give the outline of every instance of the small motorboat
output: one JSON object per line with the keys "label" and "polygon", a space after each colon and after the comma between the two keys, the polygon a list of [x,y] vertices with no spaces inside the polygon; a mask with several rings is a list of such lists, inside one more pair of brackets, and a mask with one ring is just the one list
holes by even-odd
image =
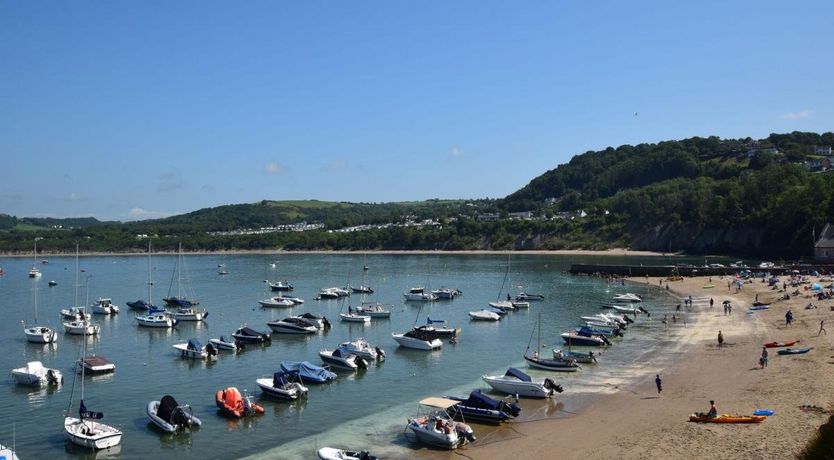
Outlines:
{"label": "small motorboat", "polygon": [[445,397],[458,402],[458,404],[449,407],[448,412],[453,418],[461,420],[466,420],[498,424],[518,416],[522,409],[516,404],[493,399],[483,393],[479,390],[475,390],[470,393],[469,398]]}
{"label": "small motorboat", "polygon": [[581,367],[574,359],[567,357],[549,359],[540,357],[537,352],[534,352],[532,356],[526,356],[524,357],[528,364],[532,367],[550,371],[561,372],[575,372],[581,369]]}
{"label": "small motorboat", "polygon": [[390,318],[392,306],[383,304],[378,302],[371,303],[364,303],[354,309],[355,312],[364,316],[368,316],[373,319],[386,318]]}
{"label": "small motorboat", "polygon": [[458,296],[462,295],[462,291],[458,289],[454,288],[441,288],[436,290],[432,290],[431,293],[436,296],[438,300],[454,300]]}
{"label": "small motorboat", "polygon": [[20,385],[44,386],[47,385],[60,385],[63,381],[63,376],[59,369],[47,368],[39,361],[33,361],[20,368],[12,369],[11,373],[15,382]]}
{"label": "small motorboat", "polygon": [[108,298],[99,298],[94,304],[90,306],[91,312],[95,314],[107,315],[118,314],[120,310],[118,306],[112,303],[112,299]]}
{"label": "small motorboat", "polygon": [[429,302],[437,300],[437,296],[430,292],[425,292],[425,288],[421,287],[413,287],[403,294],[406,301]]}
{"label": "small motorboat", "polygon": [[480,321],[498,321],[501,319],[501,315],[489,310],[483,309],[478,311],[472,311],[468,312],[470,319]]}
{"label": "small motorboat", "polygon": [[368,368],[368,362],[362,358],[342,348],[338,348],[334,350],[329,350],[325,349],[319,352],[319,355],[322,361],[338,368],[355,371]]}
{"label": "small motorboat", "polygon": [[62,318],[71,320],[86,319],[88,320],[92,318],[91,314],[87,312],[85,307],[70,307],[70,308],[59,310]]}
{"label": "small motorboat", "polygon": [[178,343],[173,345],[172,347],[180,352],[182,358],[193,359],[204,359],[210,356],[216,356],[217,352],[216,348],[213,345],[203,346],[199,340],[193,338],[184,343]]}
{"label": "small motorboat", "polygon": [[520,309],[529,308],[531,304],[527,301],[512,300],[511,302],[512,306],[516,309]]}
{"label": "small motorboat", "polygon": [[82,372],[82,368],[85,373],[94,374],[103,374],[115,372],[115,364],[102,355],[91,355],[76,361],[76,368],[78,372]]}
{"label": "small motorboat", "polygon": [[263,344],[272,342],[269,334],[257,331],[251,328],[244,326],[235,331],[232,335],[235,339],[245,343],[259,343]]}
{"label": "small motorboat", "polygon": [[614,337],[622,337],[623,333],[617,328],[613,328],[592,322],[586,322],[586,325],[575,328],[575,332],[581,335],[590,337],[595,335],[599,336]]}
{"label": "small motorboat", "polygon": [[320,460],[378,460],[380,459],[366,451],[353,451],[327,447],[323,447],[317,450],[317,455]]}
{"label": "small motorboat", "polygon": [[778,350],[777,353],[779,355],[788,355],[803,354],[807,353],[813,349],[813,347],[808,348],[796,349],[789,348]]}
{"label": "small motorboat", "polygon": [[420,401],[420,405],[431,409],[422,415],[408,420],[407,429],[411,430],[419,441],[432,446],[448,449],[455,449],[475,440],[474,432],[469,425],[452,420],[446,410],[455,405],[459,402],[444,398],[427,398]]}
{"label": "small motorboat", "polygon": [[152,423],[164,431],[170,433],[201,426],[201,420],[194,416],[192,407],[189,405],[179,405],[175,399],[170,395],[166,395],[159,401],[152,401],[148,403],[146,410],[147,416]]}
{"label": "small motorboat", "polygon": [[[20,460],[15,451],[14,448],[10,448],[0,444],[0,459],[13,460]],[[4,275],[2,269],[0,269],[0,276]],[[367,457],[370,459],[376,459],[376,457]],[[329,458],[342,458],[340,457],[326,457]],[[326,458],[321,456],[320,456],[320,458]]]}
{"label": "small motorboat", "polygon": [[163,313],[157,313],[149,313],[145,315],[137,315],[135,318],[139,326],[145,327],[162,328],[170,328],[176,326],[176,320]]}
{"label": "small motorboat", "polygon": [[342,342],[337,349],[344,353],[348,353],[353,354],[369,361],[381,360],[385,358],[385,354],[383,350],[378,347],[372,346],[363,338],[358,338],[357,340]]}
{"label": "small motorboat", "polygon": [[302,314],[295,317],[321,330],[327,330],[331,328],[331,325],[327,318],[322,316],[319,316],[309,312],[306,312]]}
{"label": "small motorboat", "polygon": [[92,323],[90,320],[84,319],[77,319],[72,321],[62,323],[65,331],[65,333],[73,335],[97,335],[100,331],[100,325]]}
{"label": "small motorboat", "polygon": [[515,300],[522,301],[543,301],[545,295],[522,292],[515,296]]}
{"label": "small motorboat", "polygon": [[703,413],[694,413],[689,417],[689,421],[701,423],[759,423],[763,421],[768,417],[765,416],[755,416],[722,414],[714,417],[709,416]]}
{"label": "small motorboat", "polygon": [[629,313],[630,314],[636,314],[641,312],[642,310],[638,307],[630,307],[615,305],[614,304],[611,308],[619,312]]}
{"label": "small motorboat", "polygon": [[281,280],[276,282],[272,282],[266,281],[272,291],[292,291],[295,287],[286,280]]}
{"label": "small motorboat", "polygon": [[263,393],[267,395],[283,399],[289,399],[293,400],[302,397],[307,396],[309,389],[298,382],[291,382],[289,379],[294,376],[296,379],[300,379],[297,372],[275,372],[272,378],[267,377],[263,377],[256,380],[256,384],[260,387]]}
{"label": "small motorboat", "polygon": [[502,393],[524,397],[537,398],[546,398],[551,396],[556,392],[562,393],[562,387],[549,378],[541,379],[534,379],[518,369],[510,367],[504,375],[485,375],[481,378],[495,390]]}
{"label": "small motorboat", "polygon": [[401,347],[425,350],[433,350],[442,348],[442,341],[438,338],[423,333],[415,328],[413,330],[403,333],[392,333],[392,337]]}
{"label": "small motorboat", "polygon": [[59,283],[55,282],[57,281],[51,280],[48,282],[48,286],[51,287],[53,287],[57,285]]}
{"label": "small motorboat", "polygon": [[489,302],[488,305],[493,308],[501,310],[507,312],[516,310],[516,308],[510,300],[496,300],[498,301]]}
{"label": "small motorboat", "polygon": [[800,342],[799,338],[796,340],[784,342],[778,342],[776,341],[770,342],[763,344],[764,347],[769,348],[789,347],[794,345]]}
{"label": "small motorboat", "polygon": [[28,342],[37,343],[54,343],[57,339],[57,332],[51,328],[46,326],[29,326],[24,328],[24,333]]}
{"label": "small motorboat", "polygon": [[282,296],[277,296],[258,301],[261,306],[265,308],[287,308],[292,307],[296,305],[296,303],[289,299]]}
{"label": "small motorboat", "polygon": [[240,418],[245,416],[249,416],[257,414],[259,415],[264,413],[264,408],[253,401],[250,395],[242,395],[236,387],[229,387],[224,390],[219,390],[216,394],[216,404],[221,415],[231,418]]}
{"label": "small motorboat", "polygon": [[[449,338],[456,337],[461,332],[460,328],[445,327],[446,321],[444,320],[433,320],[429,317],[426,322],[428,324],[413,328],[413,331],[417,331],[426,336],[434,338]],[[439,324],[442,326],[434,326],[434,324]]]}
{"label": "small motorboat", "polygon": [[325,368],[306,361],[301,362],[287,361],[283,361],[280,366],[283,372],[292,372],[297,373],[302,382],[307,383],[325,383],[336,379],[338,375]]}
{"label": "small motorboat", "polygon": [[610,341],[603,336],[584,336],[574,331],[562,333],[561,336],[566,344],[576,346],[605,346],[610,345]]}
{"label": "small motorboat", "polygon": [[642,297],[636,294],[632,293],[627,293],[623,294],[613,295],[613,302],[627,302],[638,303],[643,301]]}
{"label": "small motorboat", "polygon": [[213,338],[209,340],[209,343],[215,347],[219,351],[223,350],[230,351],[239,351],[241,347],[236,341],[230,341],[223,336],[219,338]]}
{"label": "small motorboat", "polygon": [[352,292],[356,293],[365,294],[371,294],[375,291],[369,286],[363,285],[361,285],[357,287],[351,287]]}
{"label": "small motorboat", "polygon": [[351,308],[348,313],[339,313],[339,318],[340,316],[341,321],[348,322],[362,323],[367,324],[371,322],[371,317],[353,312]]}
{"label": "small motorboat", "polygon": [[318,330],[316,327],[297,317],[288,317],[281,320],[267,322],[267,324],[275,333],[294,334],[315,334]]}

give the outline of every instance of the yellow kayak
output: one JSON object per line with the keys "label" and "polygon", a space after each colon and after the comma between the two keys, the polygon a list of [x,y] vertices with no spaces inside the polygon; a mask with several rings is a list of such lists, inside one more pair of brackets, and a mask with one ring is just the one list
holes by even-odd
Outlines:
{"label": "yellow kayak", "polygon": [[753,416],[740,415],[722,414],[715,417],[709,417],[704,414],[698,413],[694,413],[689,418],[690,422],[709,423],[759,423],[765,420],[766,416],[759,416],[751,415]]}

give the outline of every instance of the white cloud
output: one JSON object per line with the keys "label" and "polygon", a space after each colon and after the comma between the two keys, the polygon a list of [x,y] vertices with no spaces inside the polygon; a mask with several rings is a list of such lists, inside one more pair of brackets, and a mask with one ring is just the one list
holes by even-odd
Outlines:
{"label": "white cloud", "polygon": [[121,214],[121,217],[126,220],[143,220],[163,218],[178,214],[176,213],[146,210],[142,208],[138,207],[131,208],[127,213]]}
{"label": "white cloud", "polygon": [[457,158],[461,157],[464,153],[463,150],[458,147],[453,147],[450,153],[453,158]]}
{"label": "white cloud", "polygon": [[268,162],[264,167],[264,171],[268,174],[285,174],[288,172],[288,168],[281,164],[274,162]]}
{"label": "white cloud", "polygon": [[801,111],[795,112],[789,112],[781,115],[781,119],[792,120],[797,120],[807,118],[813,114],[812,110],[805,109]]}

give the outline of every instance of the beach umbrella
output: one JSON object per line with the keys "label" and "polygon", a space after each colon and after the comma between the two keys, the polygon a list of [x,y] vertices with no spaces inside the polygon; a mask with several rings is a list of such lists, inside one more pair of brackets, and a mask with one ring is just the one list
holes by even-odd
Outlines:
{"label": "beach umbrella", "polygon": [[818,283],[814,283],[812,286],[812,289],[816,291],[822,290],[822,286]]}
{"label": "beach umbrella", "polygon": [[723,303],[724,304],[729,304],[732,302],[728,300],[724,300]]}

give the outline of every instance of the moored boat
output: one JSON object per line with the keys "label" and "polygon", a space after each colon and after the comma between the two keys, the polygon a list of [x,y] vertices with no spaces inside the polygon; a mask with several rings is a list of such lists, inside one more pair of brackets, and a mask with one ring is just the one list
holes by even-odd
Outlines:
{"label": "moored boat", "polygon": [[296,361],[282,361],[280,366],[283,372],[292,372],[297,373],[302,382],[307,383],[325,383],[336,379],[338,375],[324,367],[313,364],[307,361],[300,362]]}
{"label": "moored boat", "polygon": [[384,318],[390,318],[392,306],[383,304],[379,302],[373,302],[369,303],[364,303],[354,309],[357,313],[364,316],[368,316],[373,319]]}
{"label": "moored boat", "polygon": [[575,332],[566,332],[559,335],[562,337],[566,344],[570,345],[585,346],[603,346],[610,345],[610,341],[601,336],[590,336],[590,337],[581,335]]}
{"label": "moored boat", "polygon": [[272,377],[263,377],[256,380],[256,383],[264,394],[283,399],[297,399],[301,397],[307,396],[309,389],[298,382],[293,382],[289,380],[294,377],[298,379],[298,373],[292,372],[275,372]]}
{"label": "moored boat", "polygon": [[316,327],[297,317],[288,317],[281,320],[270,321],[267,324],[274,332],[286,334],[315,334],[318,330]]}
{"label": "moored boat", "polygon": [[269,334],[258,331],[248,327],[244,326],[235,331],[232,335],[235,339],[245,343],[270,343],[271,339]]}
{"label": "moored boat", "polygon": [[404,333],[392,333],[392,337],[401,347],[425,350],[433,350],[442,348],[442,341],[438,338],[423,333],[415,329]]}
{"label": "moored boat", "polygon": [[501,319],[501,315],[489,310],[484,309],[477,311],[472,311],[468,312],[469,317],[473,320],[484,321],[498,321]]}
{"label": "moored boat", "polygon": [[220,336],[220,338],[212,338],[208,341],[219,351],[221,350],[232,351],[238,351],[241,347],[236,340],[227,340],[224,336]]}
{"label": "moored boat", "polygon": [[200,419],[193,415],[193,408],[189,405],[179,405],[175,399],[169,395],[165,395],[161,400],[149,402],[146,408],[146,413],[150,421],[165,432],[172,433],[194,427],[200,427],[201,423]]}
{"label": "moored boat", "polygon": [[216,355],[217,351],[213,345],[206,346],[202,345],[200,341],[194,338],[188,340],[188,342],[174,344],[172,347],[180,352],[182,358],[193,359],[204,359],[210,356]]}
{"label": "moored boat", "polygon": [[275,296],[268,299],[260,300],[258,302],[262,307],[267,308],[287,308],[292,307],[296,305],[296,303],[289,299],[285,298],[282,296]]}
{"label": "moored boat", "polygon": [[117,305],[113,304],[112,299],[108,298],[99,298],[90,307],[90,309],[93,314],[108,315],[119,314],[120,309]]}
{"label": "moored boat", "polygon": [[453,420],[446,411],[450,407],[456,405],[458,401],[442,398],[426,398],[420,401],[421,405],[431,409],[422,415],[408,420],[407,429],[411,430],[420,442],[433,446],[448,449],[455,449],[475,440],[474,434],[470,426]]}
{"label": "moored boat", "polygon": [[562,387],[549,378],[541,379],[534,379],[525,373],[515,368],[509,368],[505,374],[501,375],[483,375],[482,379],[496,391],[507,394],[533,398],[546,398],[551,396],[556,392],[562,393]]}
{"label": "moored boat", "polygon": [[116,365],[105,357],[100,355],[89,355],[75,362],[78,372],[93,374],[103,374],[115,372]]}
{"label": "moored boat", "polygon": [[360,338],[350,341],[342,342],[337,349],[344,353],[348,353],[353,354],[370,361],[374,361],[384,359],[385,355],[384,351],[378,347],[370,345],[364,338]]}
{"label": "moored boat", "polygon": [[338,348],[334,350],[329,350],[325,349],[319,352],[319,355],[323,362],[332,366],[343,369],[356,371],[362,369],[367,369],[368,365],[367,361],[343,348]]}
{"label": "moored boat", "polygon": [[322,447],[317,450],[317,457],[321,460],[378,460],[380,459],[366,451],[356,451],[346,450],[328,447]]}
{"label": "moored boat", "polygon": [[33,361],[20,368],[11,369],[11,373],[16,384],[23,385],[41,386],[50,385],[60,385],[63,381],[63,376],[59,369],[47,368],[39,361]]}
{"label": "moored boat", "polygon": [[236,387],[229,387],[224,390],[220,390],[216,393],[215,400],[220,413],[225,416],[231,418],[239,418],[247,416],[264,414],[264,408],[253,401],[250,395],[242,395]]}
{"label": "moored boat", "polygon": [[90,320],[82,319],[75,320],[62,323],[65,331],[65,333],[73,335],[97,335],[100,331],[100,325],[92,323]]}
{"label": "moored boat", "polygon": [[290,291],[294,290],[294,286],[286,280],[279,280],[281,281],[274,282],[266,281],[272,291]]}
{"label": "moored boat", "polygon": [[511,419],[520,415],[521,409],[517,404],[507,402],[493,399],[483,393],[479,390],[475,390],[470,393],[469,398],[461,398],[448,396],[445,398],[458,401],[458,404],[448,407],[447,411],[453,418],[463,420],[475,421],[487,423],[500,423]]}

